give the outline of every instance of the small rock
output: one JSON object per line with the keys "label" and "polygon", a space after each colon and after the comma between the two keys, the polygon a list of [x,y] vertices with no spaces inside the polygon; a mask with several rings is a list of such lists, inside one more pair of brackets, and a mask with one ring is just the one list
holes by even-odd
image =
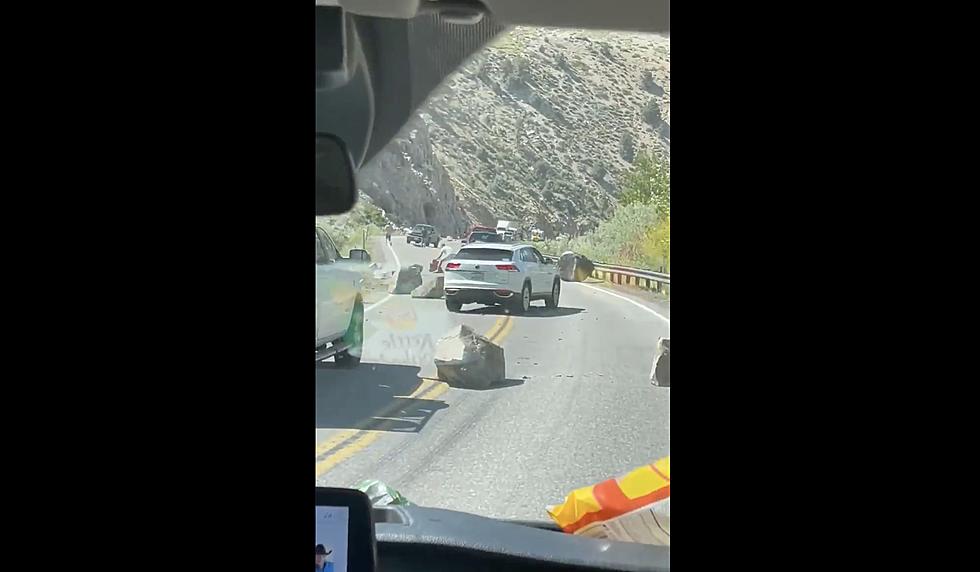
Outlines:
{"label": "small rock", "polygon": [[651,375],[651,380],[652,384],[663,387],[670,387],[670,364],[669,360],[670,338],[658,338],[657,351]]}
{"label": "small rock", "polygon": [[396,294],[409,294],[417,287],[422,285],[422,280],[421,275],[422,269],[421,265],[415,264],[406,268],[402,268],[398,274],[397,281],[389,293]]}

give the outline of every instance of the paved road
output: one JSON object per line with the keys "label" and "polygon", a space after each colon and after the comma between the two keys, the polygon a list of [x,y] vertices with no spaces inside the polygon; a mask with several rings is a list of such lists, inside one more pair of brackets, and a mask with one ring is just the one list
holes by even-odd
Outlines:
{"label": "paved road", "polygon": [[[595,284],[564,283],[559,308],[550,311],[537,301],[526,316],[510,316],[501,309],[467,305],[461,313],[448,313],[442,300],[423,300],[404,295],[386,297],[367,308],[365,322],[366,339],[361,366],[353,370],[336,369],[331,362],[319,365],[316,373],[317,445],[317,483],[326,486],[350,486],[364,478],[377,478],[395,487],[414,503],[475,513],[490,517],[548,520],[545,506],[561,502],[568,491],[613,477],[670,453],[670,389],[652,387],[649,378],[656,337],[669,335],[669,310],[619,291],[610,292]],[[507,381],[484,391],[451,388],[436,380],[432,357],[437,339],[460,321],[491,338],[505,350]],[[406,246],[403,237],[396,237],[382,264],[387,268],[418,263],[426,268],[439,249]]]}

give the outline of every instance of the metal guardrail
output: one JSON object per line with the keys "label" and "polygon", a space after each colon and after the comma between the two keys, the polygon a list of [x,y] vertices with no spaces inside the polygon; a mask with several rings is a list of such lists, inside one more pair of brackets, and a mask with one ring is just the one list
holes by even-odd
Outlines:
{"label": "metal guardrail", "polygon": [[[592,261],[594,266],[593,277],[618,284],[630,284],[661,292],[663,284],[670,285],[670,274],[639,268],[629,267]],[[545,258],[556,261],[560,257],[544,253]]]}

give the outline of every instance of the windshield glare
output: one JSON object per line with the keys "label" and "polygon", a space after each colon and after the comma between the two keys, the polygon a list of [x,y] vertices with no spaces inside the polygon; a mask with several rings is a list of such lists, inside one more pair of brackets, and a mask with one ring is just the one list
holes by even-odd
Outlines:
{"label": "windshield glare", "polygon": [[[670,333],[670,40],[653,34],[516,26],[499,35],[446,78],[380,152],[357,172],[358,202],[348,214],[317,218],[317,225],[344,256],[354,248],[368,251],[353,264],[334,264],[331,247],[317,234],[316,483],[321,486],[356,487],[377,479],[417,505],[464,511],[489,517],[551,522],[547,507],[560,504],[571,491],[625,475],[670,454],[670,388],[653,380]],[[623,275],[622,267],[641,270]]]}

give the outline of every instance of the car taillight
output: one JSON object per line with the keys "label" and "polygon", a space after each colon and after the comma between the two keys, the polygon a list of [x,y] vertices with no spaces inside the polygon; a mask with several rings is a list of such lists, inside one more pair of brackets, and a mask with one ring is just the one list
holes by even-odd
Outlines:
{"label": "car taillight", "polygon": [[457,269],[460,267],[460,263],[452,262],[446,264],[445,269],[448,270],[452,270]]}
{"label": "car taillight", "polygon": [[516,272],[518,269],[515,265],[511,264],[499,264],[495,266],[497,270],[512,271]]}

